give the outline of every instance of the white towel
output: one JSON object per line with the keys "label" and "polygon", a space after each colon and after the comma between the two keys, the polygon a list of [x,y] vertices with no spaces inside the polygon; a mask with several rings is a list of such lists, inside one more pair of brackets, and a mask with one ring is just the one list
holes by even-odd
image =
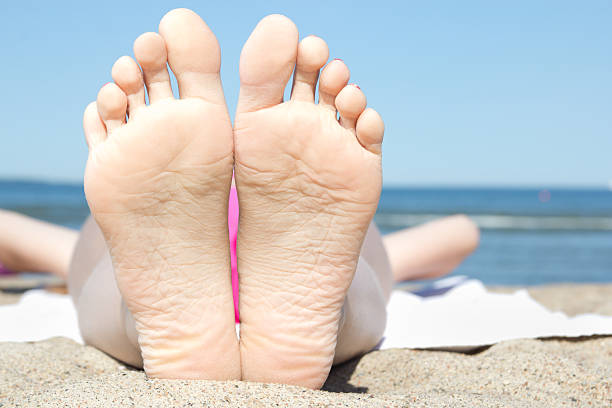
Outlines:
{"label": "white towel", "polygon": [[387,307],[388,317],[384,338],[379,346],[383,349],[394,348],[427,348],[468,349],[479,346],[493,344],[501,341],[521,338],[562,337],[573,337],[612,334],[612,317],[592,314],[585,314],[569,318],[561,312],[551,312],[530,297],[527,291],[523,289],[511,294],[490,293],[481,282],[476,280],[466,280],[440,296],[422,297],[403,291],[394,291]]}
{"label": "white towel", "polygon": [[83,344],[78,325],[77,314],[70,296],[50,293],[43,290],[30,290],[21,297],[18,303],[0,306],[0,341],[36,341],[58,336],[67,337]]}

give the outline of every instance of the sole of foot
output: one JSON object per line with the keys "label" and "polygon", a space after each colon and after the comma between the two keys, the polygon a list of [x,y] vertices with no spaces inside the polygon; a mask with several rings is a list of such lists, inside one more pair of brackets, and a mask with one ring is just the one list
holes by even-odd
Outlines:
{"label": "sole of foot", "polygon": [[[258,24],[243,48],[240,64],[241,87],[234,128],[235,158],[235,175],[240,203],[240,223],[238,241],[238,268],[240,281],[241,347],[242,378],[249,381],[285,383],[317,388],[322,387],[332,365],[344,300],[352,280],[365,234],[376,209],[381,189],[381,146],[384,130],[382,119],[375,111],[366,107],[366,98],[358,86],[348,84],[349,70],[341,60],[333,60],[318,74],[327,61],[329,52],[326,43],[318,37],[307,37],[298,43],[298,32],[294,24],[285,16],[273,15],[265,18]],[[292,99],[283,102],[283,92],[293,72]],[[316,83],[319,82],[319,99],[315,104]]]}
{"label": "sole of foot", "polygon": [[[200,17],[185,8],[170,11],[161,21],[158,33],[144,33],[134,43],[135,62],[131,57],[121,57],[112,68],[113,82],[101,88],[96,102],[87,107],[84,117],[84,128],[89,147],[89,156],[84,180],[86,195],[92,214],[102,230],[112,257],[117,283],[126,304],[134,319],[146,373],[149,377],[217,380],[240,379],[239,347],[235,331],[230,271],[227,220],[228,197],[233,167],[233,144],[232,129],[219,76],[220,52],[217,39]],[[180,98],[173,97],[167,63],[172,70],[178,82]],[[150,103],[145,103],[145,87]]]}

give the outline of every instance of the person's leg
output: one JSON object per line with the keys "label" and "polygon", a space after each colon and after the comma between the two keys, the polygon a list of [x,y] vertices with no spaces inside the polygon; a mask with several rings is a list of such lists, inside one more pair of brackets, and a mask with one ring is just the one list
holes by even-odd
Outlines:
{"label": "person's leg", "polygon": [[[79,241],[76,246],[75,254],[68,280],[69,289],[78,312],[80,328],[85,341],[119,360],[137,367],[143,367],[133,320],[117,288],[111,261],[102,234],[92,218],[89,218],[82,229]],[[372,222],[363,244],[355,275],[345,298],[333,364],[338,364],[371,350],[380,340],[384,331],[386,320],[386,306],[392,287],[394,279],[383,242],[387,238],[382,236]],[[463,221],[457,217],[451,217],[440,220],[444,223],[426,223],[423,229],[416,228],[408,241],[402,241],[397,250],[410,250],[409,245],[419,245],[419,232],[424,230],[429,236],[429,229],[444,226],[454,229]],[[433,256],[433,264],[419,263],[411,276],[423,277],[422,270],[429,270],[444,261]],[[466,232],[474,232],[467,221],[464,226]],[[441,234],[437,239],[446,240],[445,235]],[[467,239],[474,239],[474,235],[468,235]],[[445,229],[438,232],[449,232]]]}
{"label": "person's leg", "polygon": [[10,270],[17,272],[49,272],[66,279],[75,244],[78,237],[78,232],[64,227],[38,220],[10,211],[0,210],[0,263]]}
{"label": "person's leg", "polygon": [[477,248],[479,241],[479,230],[474,222],[464,215],[456,215],[439,219],[411,228],[406,229],[386,235],[383,240],[395,281],[415,280],[436,278],[449,273]]}
{"label": "person's leg", "polygon": [[343,310],[344,315],[338,335],[338,341],[335,353],[334,364],[340,363],[371,350],[380,340],[384,331],[386,320],[386,304],[389,298],[394,281],[425,279],[435,278],[449,273],[478,246],[479,235],[477,226],[466,216],[458,215],[444,218],[382,237],[373,222],[365,238],[355,276],[348,291]]}
{"label": "person's leg", "polygon": [[[68,287],[77,311],[81,334],[86,343],[99,349],[119,360],[138,368],[142,368],[142,359],[133,319],[122,298],[116,283],[111,259],[102,234],[94,220],[90,216],[84,225],[75,249],[68,279]],[[376,227],[372,222],[365,239],[355,275],[345,299],[334,359],[334,364],[338,364],[371,350],[380,340],[385,329],[386,317],[386,306],[393,282],[391,271],[385,255],[381,237]]]}
{"label": "person's leg", "polygon": [[[84,114],[84,129],[90,150],[84,180],[85,193],[93,216],[101,230],[109,250],[117,286],[135,323],[145,371],[150,377],[167,378],[227,380],[240,378],[240,358],[235,326],[231,281],[227,213],[233,163],[233,136],[220,79],[220,51],[217,39],[206,24],[193,11],[178,9],[168,13],[159,23],[159,33],[145,33],[134,42],[135,61],[129,57],[121,57],[113,67],[113,83],[105,85],[99,92],[97,102],[89,105]],[[168,64],[177,78],[180,98],[174,98],[167,68]],[[151,103],[145,105],[145,85]]]}
{"label": "person's leg", "polygon": [[[104,236],[92,218],[85,225],[75,252],[69,279],[69,287],[79,314],[79,321],[83,335],[87,342],[101,349],[120,360],[138,367],[142,365],[136,323],[124,302],[115,277],[113,262],[106,245]],[[361,305],[368,305],[367,299],[371,298],[378,307],[373,309],[384,312],[386,290],[381,288],[376,276],[365,261],[358,261],[356,282],[361,282],[348,295],[346,310],[340,329],[342,331],[340,345],[343,339],[350,338],[356,335],[365,338],[359,324],[367,320],[355,318],[360,316]],[[371,324],[365,328],[370,335],[367,341],[356,341],[346,349],[345,355],[351,356],[358,352],[366,351],[378,341],[384,325],[384,318],[375,320],[374,331]],[[102,128],[86,121],[86,131],[89,130],[90,143],[101,143],[91,131],[96,128],[101,132]],[[371,296],[367,293],[370,288],[376,288],[376,296]],[[225,344],[223,338],[215,338],[220,345]],[[203,295],[201,300],[211,302],[210,298]],[[175,255],[180,255],[180,248],[176,248]],[[178,346],[176,352],[186,352]],[[146,247],[146,243],[138,242],[140,246]],[[205,303],[201,309],[205,315]],[[209,326],[214,326],[214,322],[209,321]],[[365,308],[366,313],[373,308]],[[375,260],[373,264],[381,264]],[[377,244],[368,246],[374,248]],[[200,245],[199,250],[204,250]],[[162,326],[159,330],[164,331]]]}
{"label": "person's leg", "polygon": [[[275,334],[282,334],[290,344],[293,340],[303,341],[304,349],[298,351],[297,359],[292,360],[293,367],[287,367],[287,371],[280,370],[275,378],[267,378],[272,381],[297,383],[301,385],[313,386],[319,386],[328,374],[324,373],[329,367],[335,352],[338,355],[336,362],[352,357],[356,353],[366,351],[377,342],[384,328],[384,307],[389,279],[382,284],[379,276],[380,268],[375,269],[371,265],[380,264],[381,262],[379,257],[380,251],[374,251],[374,257],[368,262],[366,255],[359,258],[361,244],[366,241],[365,231],[368,225],[362,221],[370,219],[375,209],[376,199],[372,199],[372,205],[367,205],[367,210],[359,218],[357,227],[360,226],[364,228],[357,228],[357,231],[335,231],[339,237],[343,238],[335,243],[339,243],[339,248],[334,248],[328,236],[317,237],[301,252],[305,256],[310,256],[310,252],[314,251],[323,257],[321,258],[324,262],[335,259],[334,255],[337,255],[347,262],[334,262],[334,265],[330,265],[341,270],[350,270],[346,273],[341,273],[342,277],[341,282],[335,282],[334,280],[337,274],[330,269],[331,275],[321,275],[323,281],[317,282],[315,280],[318,279],[315,275],[309,277],[306,275],[306,282],[293,278],[299,277],[300,267],[292,268],[287,263],[287,260],[293,258],[290,256],[287,257],[277,253],[272,256],[267,261],[264,259],[264,265],[269,269],[275,258],[282,258],[285,263],[286,272],[294,275],[291,280],[283,279],[284,277],[278,277],[279,279],[275,283],[273,278],[271,281],[266,281],[275,286],[274,290],[268,292],[264,290],[259,292],[259,296],[256,289],[251,292],[251,301],[258,296],[263,303],[281,301],[284,299],[282,285],[289,288],[285,305],[300,307],[300,304],[308,303],[309,305],[303,311],[309,311],[307,309],[312,307],[312,311],[316,312],[314,316],[300,315],[293,316],[291,313],[286,316],[289,320],[283,319],[290,324],[278,328],[269,325],[271,314],[278,314],[273,309],[271,314],[264,314],[259,316],[261,318],[253,323],[267,327],[269,331]],[[89,276],[81,276],[79,286],[79,279],[75,278],[74,295],[80,300],[74,303],[79,303],[83,318],[80,316],[81,325],[90,333],[91,337],[95,337],[96,330],[101,329],[106,337],[103,341],[106,345],[110,345],[107,350],[115,348],[121,349],[119,352],[109,352],[114,355],[119,356],[119,353],[125,353],[127,356],[118,357],[129,363],[131,359],[134,365],[138,365],[138,353],[135,350],[137,350],[135,330],[133,328],[134,322],[130,318],[130,315],[122,304],[119,290],[112,285],[115,284],[113,272],[113,266],[109,257],[104,255],[105,250],[101,249],[102,255],[92,267]],[[358,100],[362,98],[362,94],[355,89],[348,89],[338,95],[338,105],[340,108],[341,117],[340,125],[347,130],[341,137],[347,136],[346,140],[352,143],[350,137],[360,137],[360,141],[374,151],[364,152],[365,157],[362,157],[367,162],[369,153],[373,163],[369,163],[374,170],[380,170],[379,159],[380,152],[378,146],[382,137],[382,122],[373,111],[363,111],[359,106],[351,106],[360,104]],[[312,351],[314,345],[310,343],[311,337],[306,337],[299,339],[294,337],[306,329],[306,332],[322,327],[335,330],[325,330],[325,337],[333,338],[333,342],[330,343],[334,346],[326,361],[314,367],[316,374],[313,377],[308,377],[312,372],[306,375],[307,378],[288,378],[287,375],[292,376],[291,370],[298,373],[305,368],[307,371],[311,362],[299,358],[299,353],[305,355]],[[282,245],[275,245],[280,243],[278,239],[291,238],[287,234],[280,234],[276,237],[273,236],[262,237],[261,234],[273,233],[269,228],[274,225],[281,225],[274,222],[274,217],[283,219],[282,212],[277,212],[272,204],[267,208],[271,216],[262,220],[264,229],[260,230],[259,234],[244,233],[244,223],[242,226],[241,239],[244,244],[246,238],[247,241],[260,240],[262,245],[274,246],[285,251],[284,255],[291,255],[287,253],[288,248]],[[263,359],[260,367],[254,367],[252,372],[253,376],[242,379],[264,379],[272,371],[273,372],[278,367],[274,367],[275,363],[279,357],[281,359],[292,356],[292,351],[280,350],[278,346],[282,346],[282,341],[273,342],[267,346],[270,349],[267,352],[270,353],[271,359]],[[322,79],[322,106],[331,112],[334,106],[334,98],[344,85],[337,87],[335,83],[330,77],[328,82]],[[90,120],[88,137],[91,145],[105,142],[103,139],[105,136],[101,123],[94,123],[91,113],[89,114]],[[311,302],[310,293],[302,293],[301,297],[300,294],[291,290],[299,288],[301,284],[311,282],[317,286],[315,289],[320,289],[320,296],[315,299],[315,302]],[[325,228],[318,230],[317,234],[329,232],[326,228],[332,225],[337,227],[356,226],[349,223],[337,222],[342,220],[331,220],[333,222],[327,223],[325,220],[317,219],[311,216],[314,214],[305,213],[309,216],[308,220],[315,220],[317,224]],[[304,97],[307,93],[304,85],[308,85],[314,75],[303,75],[308,72],[296,72],[296,77],[301,76],[302,83],[293,90],[301,93]],[[241,197],[241,203],[249,203],[251,205],[250,211],[247,211],[247,218],[241,218],[241,222],[248,218],[249,212],[253,212],[253,205],[262,204],[263,196],[254,195],[255,199],[250,201],[248,197]],[[361,176],[355,179],[355,185],[350,187],[364,187],[364,177],[372,176],[376,180],[380,175],[377,171],[372,172],[377,174],[360,173]],[[328,72],[328,77],[331,75],[341,78],[343,75],[336,75],[341,74],[344,68],[341,62],[335,62],[334,67]],[[203,303],[198,305],[197,310],[202,310],[204,314],[207,304],[210,304],[210,297],[205,294],[197,298]],[[359,340],[366,339],[359,347],[343,347],[343,340],[352,338],[359,343]],[[100,312],[93,309],[110,310],[112,316],[105,320],[96,319],[95,313]],[[267,159],[264,154],[271,147],[280,147],[270,143],[261,143],[262,151],[257,151],[259,158]],[[289,226],[298,226],[305,220],[296,220],[295,217],[290,216],[286,218],[284,224]],[[191,357],[193,353],[188,347],[186,350],[179,345],[171,350]],[[116,122],[107,120],[106,127],[108,129],[108,126],[121,128],[122,125],[118,115],[116,115]],[[315,146],[328,146],[327,141],[339,141],[334,134],[327,135],[332,137],[326,141],[326,143],[315,144]],[[180,256],[181,247],[169,248],[173,256]],[[254,304],[248,300],[244,302],[244,293],[242,294],[241,307],[247,304],[246,310]],[[379,189],[375,188],[378,185],[376,182],[372,188],[366,189],[367,194],[375,193]],[[200,318],[201,320],[207,321],[208,325],[202,328],[216,328],[213,321]],[[241,96],[252,103],[260,103],[262,100],[251,99],[241,93]],[[149,271],[148,268],[138,275],[138,279],[143,280]],[[217,345],[223,346],[225,343],[222,337],[216,337]],[[103,118],[115,113],[108,109],[102,113]],[[140,241],[135,242],[140,248],[146,248],[147,245]],[[325,304],[332,302],[333,310],[326,310]],[[250,347],[243,342],[242,344],[243,356],[245,351]],[[352,147],[345,145],[348,149],[360,149],[364,147],[362,145]],[[169,328],[164,326],[158,328],[161,332],[168,332]],[[295,236],[296,231],[290,231],[294,241],[301,237]],[[110,240],[115,247],[115,251],[117,251],[118,240]],[[253,343],[253,336],[251,335],[251,345],[254,345],[254,350],[256,353],[258,345]],[[177,315],[177,320],[172,323],[182,324],[183,320]],[[336,216],[341,213],[347,213],[341,208],[338,209],[340,211],[334,212]],[[141,227],[136,223],[129,232],[133,235],[135,227]],[[330,320],[330,324],[321,324],[321,319]],[[257,258],[263,256],[265,259],[266,253],[256,253]],[[154,282],[155,286],[161,290],[161,282]],[[363,170],[363,166],[355,166],[350,168]],[[265,89],[257,86],[257,84],[248,84],[254,88]],[[253,274],[251,282],[258,280],[258,277]],[[97,293],[97,296],[88,297],[87,293]],[[324,252],[330,249],[340,249],[341,251]],[[298,231],[303,234],[309,232],[308,229]],[[314,185],[304,185],[302,187],[315,188]],[[196,246],[200,252],[205,245]],[[124,261],[129,262],[133,258],[125,257]],[[297,259],[298,264],[301,264],[303,268],[303,260]],[[217,221],[225,219],[217,214]],[[108,292],[115,290],[115,295],[108,295]],[[97,258],[97,255],[91,255],[91,261]],[[369,251],[364,248],[361,252],[365,254]],[[128,93],[128,99],[136,95]],[[243,116],[251,112],[241,111]],[[314,208],[327,208],[326,206],[315,206]],[[310,265],[316,269],[322,265]],[[231,296],[231,288],[225,292]],[[379,324],[373,325],[366,322],[371,321]],[[355,307],[351,306],[352,299],[356,300],[354,302]],[[75,265],[78,264],[77,256],[75,255]],[[129,302],[130,296],[123,296]],[[248,76],[254,73],[252,71],[245,74]],[[355,278],[353,279],[353,272],[356,268]],[[93,328],[87,328],[87,324],[94,326]],[[313,268],[307,268],[313,272],[316,272]],[[115,265],[115,272],[120,276]],[[182,375],[180,370],[174,372]],[[288,38],[279,35],[277,38]],[[281,54],[272,57],[283,57]],[[342,202],[342,197],[339,196],[334,198],[338,199],[339,197]],[[186,313],[193,317],[194,313]],[[191,55],[199,55],[198,53],[191,53]],[[333,161],[326,160],[325,163],[329,163]],[[343,173],[340,179],[347,175]],[[237,186],[240,188],[240,178]],[[156,194],[154,190],[151,195],[154,196]],[[213,225],[215,222],[212,222],[206,225]],[[155,270],[155,265],[149,265]],[[297,189],[301,193],[305,190]],[[111,307],[107,307],[108,303],[111,303]],[[279,61],[273,61],[273,64],[278,63]],[[227,243],[227,234],[224,235]],[[96,276],[101,275],[98,281]],[[142,336],[139,336],[139,341],[142,340]],[[250,312],[252,318],[255,314]],[[145,68],[145,80],[147,73]],[[368,118],[362,122],[362,118]],[[132,201],[130,204],[138,204]],[[342,318],[342,310],[345,310]],[[359,161],[355,156],[353,159]],[[346,164],[341,160],[338,162]],[[363,97],[363,104],[366,104]],[[219,279],[224,282],[226,279]],[[188,308],[190,305],[183,305]],[[114,344],[111,343],[114,341],[118,342]],[[328,122],[333,125],[333,121]],[[295,192],[296,189],[289,190]],[[104,235],[109,235],[106,231]],[[98,251],[94,249],[94,254]],[[301,214],[300,210],[296,213]],[[292,299],[291,296],[297,295]],[[260,207],[260,210],[266,208]],[[364,348],[367,342],[367,348]],[[335,292],[330,294],[329,291]],[[339,180],[339,181],[347,181],[347,180]],[[193,216],[193,213],[188,214]],[[280,320],[283,320],[281,315]],[[244,265],[244,258],[243,258],[243,265]]]}
{"label": "person's leg", "polygon": [[393,277],[381,236],[375,224],[371,223],[363,243],[355,274],[347,293],[342,310],[342,316],[339,326],[338,335],[333,364],[339,364],[371,350],[378,344],[382,337],[386,326],[386,306],[390,296],[393,284]]}
{"label": "person's leg", "polygon": [[[315,92],[320,69],[328,60],[328,48],[324,41],[316,37],[306,37],[298,46],[298,33],[294,24],[285,16],[268,16],[258,24],[243,48],[240,64],[241,88],[235,120],[234,133],[236,156],[235,175],[240,205],[240,224],[238,236],[238,269],[240,277],[241,355],[243,379],[251,381],[278,382],[318,388],[325,382],[336,353],[339,332],[343,330],[342,309],[347,320],[347,293],[360,262],[359,254],[378,202],[381,185],[381,146],[384,130],[382,119],[373,109],[366,109],[366,97],[357,86],[347,85],[350,71],[340,60],[331,61],[321,74],[319,102],[315,104]],[[283,103],[283,92],[295,68],[292,99]],[[384,327],[384,300],[379,305],[382,318],[378,326]],[[367,304],[372,298],[365,293],[360,302]],[[375,281],[373,274],[365,274],[364,278]],[[366,337],[365,331],[354,335]],[[379,288],[379,299],[385,298]]]}
{"label": "person's leg", "polygon": [[137,334],[132,317],[123,300],[117,285],[110,255],[102,233],[93,218],[89,217],[82,228],[76,245],[67,280],[68,288],[77,312],[80,331],[85,343],[99,349],[119,360],[138,368],[142,368],[142,359]]}

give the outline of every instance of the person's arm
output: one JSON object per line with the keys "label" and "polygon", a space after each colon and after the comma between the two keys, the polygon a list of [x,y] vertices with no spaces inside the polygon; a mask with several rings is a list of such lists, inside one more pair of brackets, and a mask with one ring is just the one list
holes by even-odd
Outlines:
{"label": "person's arm", "polygon": [[64,227],[37,220],[14,212],[0,210],[0,262],[7,269],[17,272],[27,271],[32,272],[49,272],[66,279],[73,251],[78,237],[78,232]]}
{"label": "person's arm", "polygon": [[406,229],[387,235],[383,239],[395,281],[430,279],[439,277],[449,273],[477,248],[479,241],[479,230],[475,223],[468,217],[464,215],[454,215],[429,222],[413,228]]}

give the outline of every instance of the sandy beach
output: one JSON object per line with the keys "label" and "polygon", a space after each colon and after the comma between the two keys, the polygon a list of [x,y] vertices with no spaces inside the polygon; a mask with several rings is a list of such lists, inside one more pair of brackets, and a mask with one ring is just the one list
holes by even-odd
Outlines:
{"label": "sandy beach", "polygon": [[[612,336],[570,339],[517,340],[500,343],[471,354],[436,351],[397,349],[372,352],[333,369],[323,391],[315,391],[289,386],[235,382],[148,380],[143,372],[126,367],[98,350],[62,338],[30,343],[0,343],[0,406],[160,406],[225,406],[232,407],[255,406],[314,406],[345,407],[374,406],[457,407],[488,406],[537,407],[584,406],[607,407],[612,405]],[[579,285],[570,284],[534,287],[529,290],[534,298],[552,310],[559,310],[571,315],[590,312],[612,315],[612,285]],[[0,304],[15,301],[17,296],[1,294]],[[508,291],[514,288],[491,288],[496,291]]]}

